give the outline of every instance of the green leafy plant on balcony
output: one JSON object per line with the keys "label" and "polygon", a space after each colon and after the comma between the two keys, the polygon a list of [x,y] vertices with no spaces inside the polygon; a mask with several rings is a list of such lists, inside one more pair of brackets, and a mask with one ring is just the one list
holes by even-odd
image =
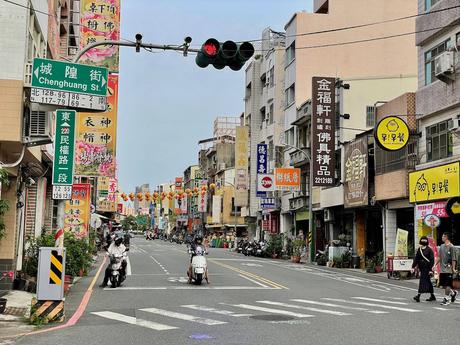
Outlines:
{"label": "green leafy plant on balcony", "polygon": [[[9,203],[5,200],[0,200],[0,240],[5,236],[6,230],[6,226],[4,222],[4,217],[5,213],[9,210]],[[0,168],[0,185],[5,186],[9,185],[9,181],[8,174],[5,170]]]}

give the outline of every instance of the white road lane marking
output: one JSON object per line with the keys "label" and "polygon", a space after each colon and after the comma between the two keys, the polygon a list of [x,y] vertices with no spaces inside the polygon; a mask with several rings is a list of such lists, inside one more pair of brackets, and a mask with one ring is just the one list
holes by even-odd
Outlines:
{"label": "white road lane marking", "polygon": [[217,325],[226,324],[227,322],[217,320],[209,319],[198,317],[192,315],[179,313],[161,309],[155,308],[147,308],[143,309],[139,309],[142,311],[159,315],[172,318],[203,324],[211,326],[213,325]]}
{"label": "white road lane marking", "polygon": [[372,303],[349,301],[343,299],[327,298],[321,298],[324,300],[332,301],[337,302],[348,303],[358,305],[377,307],[385,309],[389,309],[415,313],[416,312],[421,312],[421,310],[405,308],[393,306],[383,305]]}
{"label": "white road lane marking", "polygon": [[254,315],[252,314],[238,314],[228,310],[212,308],[212,307],[203,306],[195,305],[183,305],[180,307],[188,308],[194,310],[209,312],[217,314],[230,316],[235,317],[249,317]]}
{"label": "white road lane marking", "polygon": [[308,304],[317,305],[323,306],[332,307],[343,309],[353,310],[362,311],[368,311],[368,309],[359,307],[344,306],[336,304],[329,303],[323,302],[314,301],[302,299],[291,299],[291,301]]}
{"label": "white road lane marking", "polygon": [[160,266],[160,267],[165,273],[165,274],[169,275],[169,273],[159,261],[152,256],[150,256],[151,259]]}
{"label": "white road lane marking", "polygon": [[284,315],[295,317],[302,318],[314,317],[314,315],[305,314],[292,312],[279,309],[277,309],[262,307],[253,305],[243,304],[231,304],[221,303],[219,304],[227,305],[240,308],[252,310],[275,314]]}
{"label": "white road lane marking", "polygon": [[243,278],[248,280],[249,281],[254,283],[265,288],[268,288],[268,286],[246,276],[241,274],[238,275]]}
{"label": "white road lane marking", "polygon": [[126,258],[127,264],[126,272],[127,276],[131,276],[132,274],[132,269],[130,261],[129,256]]}
{"label": "white road lane marking", "polygon": [[161,331],[166,330],[177,329],[177,327],[162,324],[133,317],[113,312],[107,311],[103,311],[101,312],[92,312],[92,314],[105,318],[134,325],[136,325],[155,330]]}
{"label": "white road lane marking", "polygon": [[257,286],[215,286],[209,285],[211,286],[205,285],[198,286],[190,285],[186,285],[184,286],[170,286],[148,287],[150,286],[142,287],[132,287],[124,286],[116,288],[104,288],[104,291],[110,291],[114,292],[119,291],[134,290],[132,291],[139,290],[139,291],[146,290],[278,290],[277,288]]}
{"label": "white road lane marking", "polygon": [[269,301],[255,301],[258,303],[266,304],[271,305],[289,308],[299,309],[311,311],[315,312],[328,314],[338,316],[348,316],[353,314],[348,313],[330,310],[311,307],[308,307],[296,305],[285,303]]}
{"label": "white road lane marking", "polygon": [[409,304],[405,302],[401,302],[391,301],[381,299],[377,299],[362,297],[351,297],[354,299],[363,300],[365,301],[378,302],[390,304],[399,305],[407,305]]}

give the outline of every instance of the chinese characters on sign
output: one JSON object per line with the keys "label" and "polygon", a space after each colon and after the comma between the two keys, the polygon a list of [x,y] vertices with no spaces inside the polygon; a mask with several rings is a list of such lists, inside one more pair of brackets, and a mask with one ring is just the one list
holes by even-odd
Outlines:
{"label": "chinese characters on sign", "polygon": [[275,190],[292,191],[300,191],[301,179],[301,170],[298,168],[276,168],[274,172],[275,184]]}
{"label": "chinese characters on sign", "polygon": [[103,212],[115,212],[116,208],[117,194],[116,196],[117,186],[117,180],[113,178],[103,177],[99,177],[97,181],[97,199],[96,210]]}
{"label": "chinese characters on sign", "polygon": [[443,199],[446,199],[460,195],[460,162],[449,164],[427,169],[411,172],[409,175],[409,201],[413,203],[416,202],[420,202]]}
{"label": "chinese characters on sign", "polygon": [[[97,1],[91,0],[80,0],[80,7],[81,16],[80,23],[80,49],[90,44],[106,40],[120,40],[120,0],[101,0]],[[91,49],[82,56],[81,61],[92,65],[106,67],[113,72],[118,72],[119,60],[119,46],[101,46]]]}
{"label": "chinese characters on sign", "polygon": [[[207,211],[207,201],[208,195],[206,191],[201,190],[199,193],[198,198],[198,212],[202,213],[206,213]],[[202,180],[201,182],[202,186],[206,186],[207,184],[207,180]]]}
{"label": "chinese characters on sign", "polygon": [[[258,179],[261,174],[267,174],[268,166],[268,156],[267,145],[265,144],[258,144],[257,147],[257,173]],[[260,196],[266,196],[266,190],[264,189],[257,188],[257,195]]]}
{"label": "chinese characters on sign", "polygon": [[64,229],[64,231],[72,232],[77,238],[82,238],[88,236],[88,230],[90,214],[90,184],[74,184],[72,187],[72,199],[65,202]]}
{"label": "chinese characters on sign", "polygon": [[350,207],[363,206],[368,204],[368,153],[367,136],[364,136],[345,145],[345,172],[344,195],[344,207]]}
{"label": "chinese characters on sign", "polygon": [[312,96],[312,150],[313,172],[313,186],[335,186],[335,178],[334,174],[335,168],[335,121],[336,117],[335,106],[335,78],[319,77],[313,77]]}
{"label": "chinese characters on sign", "polygon": [[415,219],[419,220],[420,219],[424,219],[427,215],[431,215],[432,214],[438,216],[436,217],[444,218],[448,217],[448,215],[446,211],[446,206],[447,202],[443,201],[438,202],[416,205]]}
{"label": "chinese characters on sign", "polygon": [[71,110],[56,110],[56,130],[54,146],[53,176],[52,183],[54,185],[72,185],[73,181],[74,152],[75,134],[75,124],[76,112]]}
{"label": "chinese characters on sign", "polygon": [[236,128],[235,160],[236,175],[235,182],[235,195],[235,205],[245,207],[243,206],[247,206],[248,198],[248,148],[249,130],[247,126],[240,126]]}
{"label": "chinese characters on sign", "polygon": [[395,116],[390,116],[382,119],[378,124],[374,133],[377,142],[382,149],[388,151],[396,151],[401,149],[405,147],[409,140],[409,127],[405,121]]}
{"label": "chinese characters on sign", "polygon": [[77,132],[75,156],[76,163],[75,166],[75,174],[83,176],[98,176],[115,177],[116,165],[116,137],[117,115],[118,83],[118,76],[114,75],[110,75],[109,80],[109,94],[107,98],[108,104],[107,112],[99,113],[78,113],[77,120]]}

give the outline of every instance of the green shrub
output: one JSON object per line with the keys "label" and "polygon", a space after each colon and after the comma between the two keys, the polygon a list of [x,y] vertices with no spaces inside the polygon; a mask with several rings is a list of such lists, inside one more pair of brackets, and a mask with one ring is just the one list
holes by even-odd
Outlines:
{"label": "green shrub", "polygon": [[280,233],[275,235],[270,235],[270,236],[267,247],[267,252],[271,255],[275,255],[280,256],[283,248],[283,237]]}

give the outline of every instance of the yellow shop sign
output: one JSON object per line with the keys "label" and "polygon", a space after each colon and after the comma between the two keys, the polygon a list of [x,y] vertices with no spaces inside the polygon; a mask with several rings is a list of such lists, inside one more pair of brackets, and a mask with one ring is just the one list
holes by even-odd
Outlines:
{"label": "yellow shop sign", "polygon": [[434,200],[445,199],[458,196],[460,195],[460,162],[458,162],[449,164],[427,169],[417,171],[409,173],[409,202],[416,203]]}
{"label": "yellow shop sign", "polygon": [[375,130],[374,135],[377,142],[380,147],[384,150],[391,151],[395,151],[400,150],[406,146],[409,140],[409,128],[406,122],[400,118],[395,116],[389,116],[382,119],[378,124]]}

